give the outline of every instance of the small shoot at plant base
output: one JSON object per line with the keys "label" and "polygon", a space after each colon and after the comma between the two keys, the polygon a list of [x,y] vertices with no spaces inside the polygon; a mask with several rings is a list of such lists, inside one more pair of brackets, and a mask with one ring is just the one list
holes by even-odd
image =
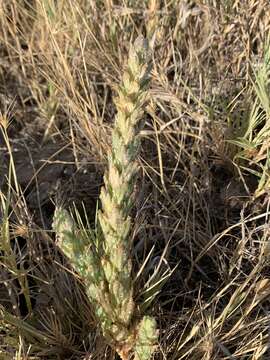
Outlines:
{"label": "small shoot at plant base", "polygon": [[157,328],[156,322],[154,318],[148,316],[144,316],[141,322],[139,323],[138,328],[138,334],[136,343],[135,348],[135,356],[134,360],[146,360],[150,359],[156,342],[157,340],[157,332],[156,328]]}
{"label": "small shoot at plant base", "polygon": [[59,244],[63,251],[70,259],[75,269],[84,279],[87,293],[96,310],[96,315],[101,325],[104,336],[110,345],[114,347],[123,360],[128,360],[133,353],[136,360],[150,359],[155,347],[158,333],[155,320],[147,315],[141,318],[133,299],[133,281],[131,277],[130,240],[131,220],[129,216],[133,203],[133,191],[138,167],[136,161],[140,146],[140,129],[142,125],[143,108],[146,100],[151,68],[149,47],[147,41],[140,36],[130,48],[127,65],[122,81],[117,90],[117,98],[115,102],[117,110],[114,128],[112,134],[112,145],[111,152],[108,156],[108,169],[104,177],[104,186],[101,191],[100,197],[102,209],[98,213],[98,217],[101,233],[96,240],[96,246],[82,239],[86,238],[77,235],[69,215],[65,210],[57,208],[55,214],[54,228],[60,240]]}

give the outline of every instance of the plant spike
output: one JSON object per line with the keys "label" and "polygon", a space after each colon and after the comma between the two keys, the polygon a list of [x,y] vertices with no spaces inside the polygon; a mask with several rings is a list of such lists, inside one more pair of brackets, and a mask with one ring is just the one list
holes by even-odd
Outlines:
{"label": "plant spike", "polygon": [[100,197],[102,209],[98,213],[101,234],[97,234],[98,245],[96,247],[83,240],[84,235],[76,236],[73,223],[67,219],[67,215],[58,208],[55,215],[54,227],[60,240],[59,244],[63,251],[70,259],[77,272],[84,278],[87,294],[91,301],[95,304],[96,314],[100,322],[104,336],[120,355],[123,360],[128,360],[134,351],[136,360],[149,359],[153,351],[157,338],[156,322],[153,318],[146,316],[140,321],[136,320],[137,308],[133,300],[133,282],[131,277],[130,240],[131,221],[129,216],[133,201],[132,197],[137,170],[136,158],[140,147],[140,129],[150,76],[150,54],[147,41],[140,35],[130,49],[127,65],[122,81],[117,90],[117,98],[115,102],[117,110],[114,128],[112,134],[112,147],[111,152],[108,156],[108,169],[104,176],[104,186],[101,191]]}

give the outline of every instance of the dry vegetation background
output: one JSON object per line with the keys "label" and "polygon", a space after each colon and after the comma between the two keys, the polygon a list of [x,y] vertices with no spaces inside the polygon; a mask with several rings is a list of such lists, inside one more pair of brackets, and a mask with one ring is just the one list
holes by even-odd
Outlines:
{"label": "dry vegetation background", "polygon": [[[154,356],[158,359],[269,359],[270,293],[269,203],[270,75],[270,5],[268,0],[213,1],[160,0],[95,0],[1,0],[0,5],[0,108],[1,112],[0,161],[1,208],[0,297],[0,359],[114,359],[115,355],[102,339],[80,280],[55,244],[51,226],[56,198],[60,196],[66,207],[76,206],[82,217],[87,217],[91,226],[95,223],[97,201],[110,145],[110,135],[115,113],[112,97],[123,71],[130,43],[140,34],[148,37],[153,48],[153,70],[140,156],[140,170],[135,193],[136,205],[132,212],[134,226],[132,254],[135,288],[145,290],[137,300],[142,303],[149,301],[146,312],[157,319],[160,339]],[[144,268],[140,276],[135,276],[144,263]],[[149,286],[155,279],[156,287]]]}

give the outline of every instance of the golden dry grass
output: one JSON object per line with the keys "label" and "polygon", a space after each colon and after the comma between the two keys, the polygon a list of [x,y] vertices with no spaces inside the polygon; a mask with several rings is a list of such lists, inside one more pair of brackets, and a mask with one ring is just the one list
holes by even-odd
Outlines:
{"label": "golden dry grass", "polygon": [[[149,36],[153,49],[153,65],[150,98],[145,117],[146,125],[142,132],[141,168],[136,187],[136,205],[133,211],[133,270],[137,294],[144,292],[137,300],[145,305],[146,311],[157,319],[160,333],[156,359],[217,359],[269,359],[269,269],[269,116],[267,105],[269,101],[269,72],[258,80],[259,69],[267,65],[267,42],[270,26],[270,5],[268,0],[215,1],[211,0],[90,1],[86,0],[3,0],[0,5],[0,102],[2,135],[0,139],[1,231],[0,275],[0,359],[114,359],[115,355],[102,338],[81,281],[54,242],[54,235],[50,230],[57,180],[61,180],[64,203],[69,207],[75,202],[85,227],[94,226],[97,203],[115,112],[112,96],[120,79],[130,44],[140,34]],[[6,131],[6,119],[11,121]],[[160,280],[162,285],[152,287]],[[261,129],[266,130],[261,138]]]}

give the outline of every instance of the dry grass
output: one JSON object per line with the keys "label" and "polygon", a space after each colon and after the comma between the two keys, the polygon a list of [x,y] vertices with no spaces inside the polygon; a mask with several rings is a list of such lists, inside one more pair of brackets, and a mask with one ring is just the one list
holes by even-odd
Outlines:
{"label": "dry grass", "polygon": [[[115,111],[112,96],[120,79],[130,44],[140,34],[148,35],[154,51],[150,101],[145,118],[146,125],[142,133],[142,147],[136,193],[136,205],[133,211],[133,273],[135,293],[147,312],[157,319],[160,335],[156,359],[253,359],[269,358],[269,295],[270,291],[269,242],[269,52],[270,6],[268,0],[203,1],[139,1],[3,0],[0,5],[0,102],[2,135],[0,139],[1,231],[0,274],[0,359],[114,359],[115,355],[105,342],[97,325],[82,282],[55,244],[51,227],[57,178],[61,180],[63,196],[67,207],[75,203],[86,228],[94,225],[101,175],[104,171]],[[6,128],[7,118],[11,124]]]}

